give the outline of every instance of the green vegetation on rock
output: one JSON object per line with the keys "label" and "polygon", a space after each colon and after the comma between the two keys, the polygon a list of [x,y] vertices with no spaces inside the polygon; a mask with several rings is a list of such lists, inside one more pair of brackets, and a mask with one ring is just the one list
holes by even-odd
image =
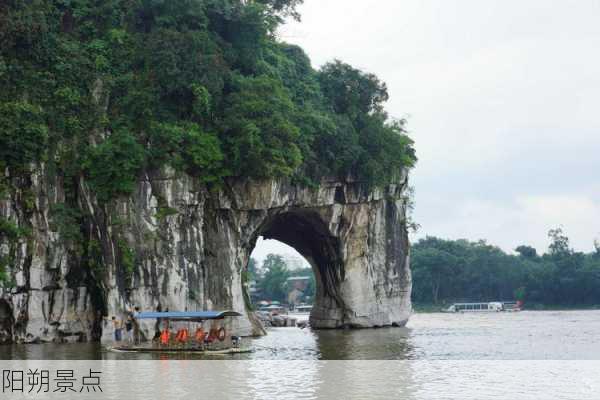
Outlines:
{"label": "green vegetation on rock", "polygon": [[126,281],[126,287],[131,287],[133,276],[135,269],[135,253],[133,249],[129,246],[126,240],[119,238],[117,241],[120,258],[120,263],[119,263]]}
{"label": "green vegetation on rock", "polygon": [[[0,286],[5,285],[11,281],[8,272],[7,274],[8,267],[12,262],[14,255],[14,247],[20,240],[29,236],[30,232],[27,228],[20,227],[13,221],[4,217],[0,216],[0,244],[8,244],[11,249],[6,253],[0,253]],[[2,179],[0,179],[0,200],[2,200],[6,197],[7,193],[6,194],[7,189]]]}
{"label": "green vegetation on rock", "polygon": [[2,164],[14,174],[28,171],[28,166],[44,160],[58,173],[74,177],[82,175],[102,204],[131,193],[144,169],[169,166],[198,178],[203,184],[218,185],[225,177],[247,177],[258,178],[289,177],[301,182],[316,182],[325,174],[344,179],[351,176],[369,185],[382,185],[392,181],[403,168],[410,168],[416,160],[411,140],[406,136],[403,121],[392,121],[382,108],[388,97],[386,86],[375,77],[336,60],[316,71],[301,48],[278,41],[274,32],[287,16],[298,18],[296,7],[302,0],[180,0],[92,0],[20,1],[10,0],[0,4],[0,157]]}

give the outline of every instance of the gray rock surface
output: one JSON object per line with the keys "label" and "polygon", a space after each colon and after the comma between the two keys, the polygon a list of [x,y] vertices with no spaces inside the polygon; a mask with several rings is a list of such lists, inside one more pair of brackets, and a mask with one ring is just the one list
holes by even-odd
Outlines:
{"label": "gray rock surface", "polygon": [[[323,181],[315,188],[295,186],[284,180],[255,181],[231,179],[219,190],[209,190],[191,177],[171,171],[149,171],[140,179],[134,194],[101,206],[82,177],[66,183],[64,177],[53,175],[42,165],[28,178],[12,179],[9,197],[0,201],[0,215],[30,232],[29,236],[12,244],[5,240],[0,245],[0,254],[10,258],[9,273],[11,284],[0,289],[0,333],[20,341],[111,340],[110,316],[125,317],[124,312],[136,305],[143,310],[187,310],[232,309],[245,314],[228,328],[241,335],[263,334],[262,326],[247,309],[242,286],[242,272],[259,236],[280,240],[296,248],[312,265],[317,278],[317,296],[309,324],[314,328],[367,327],[405,324],[411,311],[410,294],[409,246],[406,229],[406,176],[398,177],[398,183],[384,189],[368,190],[356,182]],[[146,335],[153,335],[154,323],[142,324]],[[74,215],[65,214],[64,209],[77,211]]]}

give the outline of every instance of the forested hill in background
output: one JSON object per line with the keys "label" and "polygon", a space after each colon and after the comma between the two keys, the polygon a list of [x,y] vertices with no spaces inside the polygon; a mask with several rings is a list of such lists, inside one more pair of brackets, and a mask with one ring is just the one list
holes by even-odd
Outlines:
{"label": "forested hill in background", "polygon": [[309,185],[325,175],[344,178],[351,176],[370,185],[382,185],[391,181],[403,167],[411,167],[416,160],[411,141],[405,134],[403,121],[390,120],[383,107],[388,98],[386,86],[376,77],[335,60],[316,72],[302,49],[276,40],[276,30],[286,17],[298,17],[296,7],[302,0],[84,0],[24,1],[10,0],[0,3],[0,168],[8,167],[11,176],[28,173],[31,163],[44,161],[60,173],[72,177],[83,176],[103,203],[130,193],[142,169],[167,165],[197,177],[203,182],[217,186],[225,177],[290,177]]}
{"label": "forested hill in background", "polygon": [[573,251],[570,247],[568,238],[560,228],[549,231],[550,245],[548,251],[540,256],[533,247],[523,245],[516,248],[517,255],[509,255],[498,248],[483,241],[471,242],[464,240],[446,240],[428,236],[412,246],[411,263],[413,274],[413,301],[417,308],[434,305],[438,308],[456,302],[466,302],[518,300],[524,300],[527,307],[557,306],[572,307],[600,307],[600,243],[596,242],[595,252],[588,254]]}

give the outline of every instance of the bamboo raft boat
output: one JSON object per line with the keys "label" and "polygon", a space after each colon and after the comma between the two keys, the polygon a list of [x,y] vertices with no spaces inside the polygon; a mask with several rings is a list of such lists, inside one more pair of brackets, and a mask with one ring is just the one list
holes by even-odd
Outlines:
{"label": "bamboo raft boat", "polygon": [[[189,312],[143,312],[132,315],[136,321],[146,319],[156,319],[159,325],[164,325],[163,329],[159,332],[153,341],[142,343],[116,343],[105,348],[109,351],[124,353],[133,353],[137,352],[150,353],[189,353],[209,355],[224,355],[250,353],[253,349],[240,347],[241,338],[227,333],[223,326],[205,331],[202,324],[207,321],[216,321],[223,320],[227,317],[238,317],[242,315],[234,311],[197,311]],[[169,328],[173,322],[186,324],[186,327],[178,329],[176,334]],[[192,325],[196,325],[196,332],[191,336],[189,332]]]}

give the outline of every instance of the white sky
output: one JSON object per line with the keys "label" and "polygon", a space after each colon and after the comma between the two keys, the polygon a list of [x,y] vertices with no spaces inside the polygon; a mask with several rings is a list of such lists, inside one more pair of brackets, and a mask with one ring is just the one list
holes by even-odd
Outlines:
{"label": "white sky", "polygon": [[306,0],[301,9],[302,23],[288,23],[280,32],[281,39],[304,47],[316,68],[335,57],[376,75],[388,83],[390,98],[387,108],[393,117],[408,117],[410,134],[416,142],[419,162],[411,177],[416,191],[415,220],[423,226],[415,239],[429,234],[447,238],[485,239],[509,251],[520,244],[529,244],[544,252],[548,246],[547,231],[561,224],[577,250],[592,251],[594,238],[600,237],[600,0],[436,0]]}

